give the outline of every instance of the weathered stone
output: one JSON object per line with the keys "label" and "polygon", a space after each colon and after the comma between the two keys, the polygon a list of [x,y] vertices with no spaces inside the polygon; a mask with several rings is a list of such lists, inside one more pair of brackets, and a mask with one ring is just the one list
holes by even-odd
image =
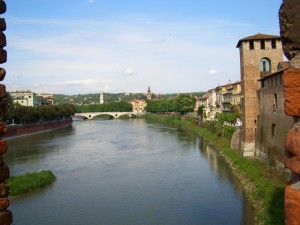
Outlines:
{"label": "weathered stone", "polygon": [[7,8],[6,5],[5,1],[1,0],[0,3],[0,14],[1,14],[5,13]]}
{"label": "weathered stone", "polygon": [[0,213],[0,225],[8,225],[12,223],[13,222],[12,213],[10,211],[6,210],[1,212]]}
{"label": "weathered stone", "polygon": [[9,188],[5,183],[1,183],[0,186],[0,197],[4,198],[2,197],[8,197],[9,192]]}
{"label": "weathered stone", "polygon": [[285,189],[285,197],[284,201],[285,215],[285,224],[288,225],[299,225],[300,223],[300,191],[297,191],[291,188],[290,185],[287,185]]}
{"label": "weathered stone", "polygon": [[300,1],[298,0],[284,0],[283,4],[282,4],[279,12],[280,26],[280,32],[283,45],[283,49],[286,56],[290,61],[292,67],[299,68],[300,68],[300,51],[299,53],[300,45],[300,9]]}
{"label": "weathered stone", "polygon": [[237,150],[240,148],[240,143],[241,133],[241,129],[239,128],[238,127],[232,136],[231,143],[231,148]]}
{"label": "weathered stone", "polygon": [[285,111],[287,115],[292,116],[300,116],[300,69],[290,68],[286,70],[285,69],[283,76],[283,81],[285,100]]}
{"label": "weathered stone", "polygon": [[2,198],[0,196],[0,211],[6,210],[8,208],[9,204],[9,202],[8,197]]}
{"label": "weathered stone", "polygon": [[4,123],[0,123],[0,136],[3,135],[5,135],[7,132],[7,128],[5,124]]}
{"label": "weathered stone", "polygon": [[0,139],[0,156],[1,156],[7,152],[8,147],[5,141]]}
{"label": "weathered stone", "polygon": [[0,84],[0,116],[7,115],[8,110],[8,106],[6,101],[3,99],[5,98],[9,95],[7,94],[5,85]]}
{"label": "weathered stone", "polygon": [[[3,81],[6,75],[6,70],[4,68],[0,68],[0,81]],[[1,19],[1,18],[0,17],[0,19]]]}
{"label": "weathered stone", "polygon": [[300,124],[298,123],[296,123],[293,128],[289,131],[286,137],[285,146],[285,166],[289,168],[293,172],[299,174],[300,174]]}
{"label": "weathered stone", "polygon": [[6,29],[6,22],[4,18],[0,18],[0,31],[5,31]]}
{"label": "weathered stone", "polygon": [[6,92],[6,86],[2,84],[0,84],[0,98],[1,98],[5,97],[7,93]]}
{"label": "weathered stone", "polygon": [[10,177],[10,173],[9,169],[6,165],[2,165],[0,168],[0,181],[4,181],[8,179]]}

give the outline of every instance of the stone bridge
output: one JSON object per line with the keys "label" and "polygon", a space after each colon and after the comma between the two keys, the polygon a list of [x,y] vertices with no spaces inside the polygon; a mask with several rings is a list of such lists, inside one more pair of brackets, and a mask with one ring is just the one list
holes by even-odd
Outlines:
{"label": "stone bridge", "polygon": [[81,117],[86,118],[90,120],[92,120],[94,117],[102,115],[107,115],[113,118],[119,118],[120,116],[127,115],[130,117],[134,117],[138,114],[140,114],[141,113],[133,112],[88,112],[86,113],[76,113],[75,112],[74,117]]}

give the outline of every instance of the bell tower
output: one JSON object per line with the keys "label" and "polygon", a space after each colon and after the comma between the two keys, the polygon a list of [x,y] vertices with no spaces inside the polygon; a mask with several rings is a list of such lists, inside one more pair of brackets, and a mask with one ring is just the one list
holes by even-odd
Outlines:
{"label": "bell tower", "polygon": [[242,97],[242,123],[243,121],[241,140],[241,147],[242,155],[246,157],[255,157],[255,144],[256,128],[259,118],[259,97],[258,92],[259,88],[259,79],[269,74],[277,71],[278,63],[283,60],[283,54],[281,40],[280,36],[277,36],[257,33],[258,34],[241,39],[236,46],[240,51],[240,65],[241,75]]}
{"label": "bell tower", "polygon": [[99,103],[102,104],[104,103],[104,94],[102,90],[100,93],[99,99]]}
{"label": "bell tower", "polygon": [[146,96],[148,100],[151,100],[152,98],[152,94],[150,88],[150,86],[148,86],[148,88]]}

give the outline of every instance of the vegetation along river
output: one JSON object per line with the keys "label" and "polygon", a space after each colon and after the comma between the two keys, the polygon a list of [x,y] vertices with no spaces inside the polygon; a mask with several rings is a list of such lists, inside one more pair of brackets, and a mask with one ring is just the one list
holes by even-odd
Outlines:
{"label": "vegetation along river", "polygon": [[14,225],[80,225],[84,224],[97,225],[190,225],[198,224],[209,225],[253,225],[253,210],[245,198],[241,186],[221,156],[198,137],[174,127],[169,127],[159,124],[151,124],[142,119],[120,120],[99,120],[89,121],[74,121],[73,126],[50,132],[7,140],[9,150],[5,157],[5,161],[9,166],[13,176],[35,171],[50,170],[56,175],[57,179],[51,186],[33,193],[11,199],[9,208],[13,211]]}

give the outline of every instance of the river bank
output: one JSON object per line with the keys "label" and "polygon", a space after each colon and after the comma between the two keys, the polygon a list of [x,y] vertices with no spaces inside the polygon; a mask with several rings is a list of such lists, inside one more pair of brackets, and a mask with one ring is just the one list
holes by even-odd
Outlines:
{"label": "river bank", "polygon": [[72,117],[68,119],[58,120],[46,122],[30,124],[20,125],[9,125],[7,126],[8,130],[6,135],[3,135],[3,139],[8,139],[37,133],[50,131],[53,130],[58,129],[72,125]]}
{"label": "river bank", "polygon": [[260,225],[260,224],[269,225],[284,225],[284,210],[283,206],[284,192],[284,188],[286,183],[286,179],[285,175],[275,170],[275,168],[271,168],[256,159],[248,159],[241,156],[238,151],[231,149],[229,139],[220,137],[194,124],[192,120],[183,120],[178,116],[165,116],[148,114],[143,117],[150,122],[158,122],[166,124],[179,126],[186,131],[196,133],[211,144],[210,145],[217,149],[226,160],[234,172],[241,182],[247,197],[255,208],[255,224]]}

